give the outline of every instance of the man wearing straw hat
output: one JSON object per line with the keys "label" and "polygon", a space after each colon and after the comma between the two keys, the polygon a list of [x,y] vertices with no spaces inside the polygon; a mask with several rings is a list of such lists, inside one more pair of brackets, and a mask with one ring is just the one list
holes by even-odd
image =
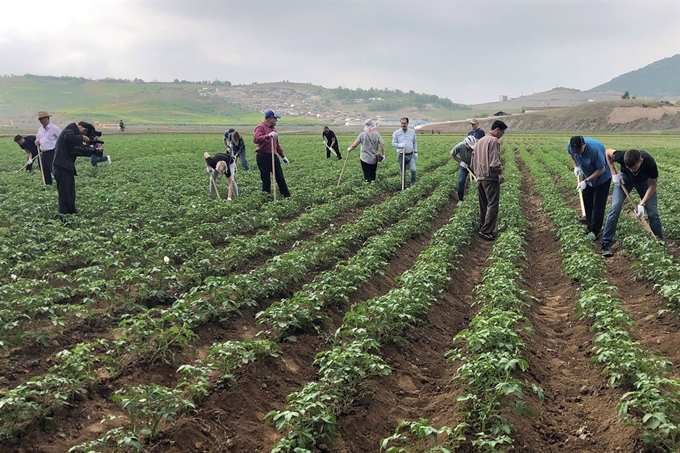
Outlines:
{"label": "man wearing straw hat", "polygon": [[58,138],[61,132],[61,128],[50,122],[50,114],[46,111],[39,111],[38,118],[41,125],[36,134],[35,145],[39,147],[41,168],[45,184],[52,185],[52,165],[54,157],[54,150],[56,146]]}
{"label": "man wearing straw hat", "polygon": [[272,110],[267,110],[264,116],[264,120],[255,128],[254,132],[253,141],[256,146],[256,159],[262,182],[262,191],[271,193],[271,179],[270,174],[273,173],[281,194],[284,197],[289,197],[290,193],[285,180],[279,157],[280,156],[284,164],[289,165],[289,160],[285,156],[278,140],[278,134],[275,128],[277,121],[280,117]]}

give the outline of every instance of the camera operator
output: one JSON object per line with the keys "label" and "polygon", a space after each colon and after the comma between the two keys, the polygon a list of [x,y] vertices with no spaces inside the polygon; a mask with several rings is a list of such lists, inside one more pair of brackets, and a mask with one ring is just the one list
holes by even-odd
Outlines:
{"label": "camera operator", "polygon": [[92,124],[82,121],[77,124],[72,122],[62,130],[57,140],[53,164],[53,171],[57,183],[58,197],[58,210],[60,214],[77,214],[75,203],[76,196],[75,187],[75,178],[76,174],[75,161],[78,156],[90,157],[94,155],[102,156],[102,151],[95,148],[90,143],[97,132]]}

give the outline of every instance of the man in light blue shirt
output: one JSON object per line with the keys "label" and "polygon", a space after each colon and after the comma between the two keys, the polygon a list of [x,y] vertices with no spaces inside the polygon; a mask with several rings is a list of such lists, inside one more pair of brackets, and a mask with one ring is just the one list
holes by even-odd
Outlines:
{"label": "man in light blue shirt", "polygon": [[572,136],[567,146],[567,150],[571,157],[574,164],[574,173],[577,177],[582,174],[584,178],[577,186],[577,190],[582,191],[584,206],[586,213],[586,219],[588,223],[588,239],[595,241],[602,228],[611,179],[611,171],[607,163],[605,154],[606,150],[604,145],[597,140],[588,137],[578,136]]}
{"label": "man in light blue shirt", "polygon": [[399,164],[402,181],[402,187],[406,187],[405,178],[405,167],[408,167],[410,171],[410,182],[412,186],[416,181],[416,165],[415,161],[418,157],[416,136],[414,129],[408,129],[409,119],[405,117],[400,119],[400,128],[393,133],[392,144],[397,150],[397,159]]}

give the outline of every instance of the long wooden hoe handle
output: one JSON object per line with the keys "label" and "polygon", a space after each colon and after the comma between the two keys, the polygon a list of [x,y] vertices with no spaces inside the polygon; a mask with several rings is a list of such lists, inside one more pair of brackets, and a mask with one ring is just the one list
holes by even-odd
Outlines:
{"label": "long wooden hoe handle", "polygon": [[345,169],[346,166],[349,160],[349,156],[351,152],[352,151],[348,151],[347,155],[340,174],[338,181],[337,186],[339,186],[341,182]]}
{"label": "long wooden hoe handle", "polygon": [[38,146],[38,157],[41,174],[43,185],[47,185],[46,184],[44,172],[44,167],[43,167],[41,155],[42,155],[42,151],[40,146]]}
{"label": "long wooden hoe handle", "polygon": [[274,137],[270,137],[271,147],[271,162],[272,180],[270,186],[273,192],[273,198],[275,202],[277,199],[276,185],[275,170],[275,150]]}
{"label": "long wooden hoe handle", "polygon": [[325,146],[337,157],[338,157],[338,153],[332,148],[327,144],[328,143],[324,141]]}
{"label": "long wooden hoe handle", "polygon": [[405,150],[406,149],[402,148],[402,165],[401,180],[402,184],[401,185],[401,189],[402,191],[405,190]]}
{"label": "long wooden hoe handle", "polygon": [[[637,209],[637,205],[632,198],[629,192],[625,187],[623,183],[623,181],[622,180],[620,184],[619,184],[621,188],[624,192],[627,198],[630,202],[635,212]],[[643,215],[639,217],[639,218],[643,225],[646,231],[648,231],[653,238],[657,238],[656,237],[647,221],[644,217],[644,215]]]}
{"label": "long wooden hoe handle", "polygon": [[218,199],[221,199],[221,197],[217,184],[216,180],[212,171],[211,170],[210,175],[213,186],[215,189]]}
{"label": "long wooden hoe handle", "polygon": [[[578,190],[579,195],[579,199],[582,216],[584,219],[586,216],[586,212],[584,202],[583,194],[581,190]],[[577,175],[576,178],[578,183],[582,182],[581,181],[580,175]]]}

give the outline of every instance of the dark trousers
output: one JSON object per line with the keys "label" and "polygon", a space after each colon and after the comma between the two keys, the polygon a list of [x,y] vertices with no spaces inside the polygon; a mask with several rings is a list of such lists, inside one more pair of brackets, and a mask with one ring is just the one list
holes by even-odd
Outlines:
{"label": "dark trousers", "polygon": [[60,214],[76,214],[77,212],[75,203],[76,199],[75,182],[75,174],[60,167],[54,167],[53,169],[58,191],[58,210]]}
{"label": "dark trousers", "polygon": [[330,158],[331,156],[331,149],[334,151],[337,156],[337,159],[340,160],[342,159],[339,148],[337,143],[333,146],[327,146],[326,149],[327,158]]}
{"label": "dark trousers", "polygon": [[360,161],[361,163],[362,168],[365,182],[371,182],[375,180],[376,180],[376,173],[378,164],[370,164],[363,162],[365,161]]}
{"label": "dark trousers", "polygon": [[[259,152],[256,155],[256,160],[258,168],[259,169],[262,182],[262,191],[269,193],[271,193],[271,183],[272,163],[272,155]],[[289,197],[290,193],[284,177],[279,157],[275,154],[274,161],[274,173],[276,182],[283,197]]]}
{"label": "dark trousers", "polygon": [[479,204],[480,232],[486,234],[494,234],[499,210],[500,189],[500,185],[499,181],[487,180],[480,180],[478,183],[478,194]]}
{"label": "dark trousers", "polygon": [[582,192],[587,222],[588,220],[588,230],[596,236],[599,234],[602,228],[604,220],[605,209],[609,193],[611,178],[604,183],[593,187],[587,185],[586,187]]}
{"label": "dark trousers", "polygon": [[52,183],[53,166],[54,154],[54,150],[50,150],[46,151],[42,151],[40,156],[42,165],[42,170],[44,178],[46,184],[51,185]]}

